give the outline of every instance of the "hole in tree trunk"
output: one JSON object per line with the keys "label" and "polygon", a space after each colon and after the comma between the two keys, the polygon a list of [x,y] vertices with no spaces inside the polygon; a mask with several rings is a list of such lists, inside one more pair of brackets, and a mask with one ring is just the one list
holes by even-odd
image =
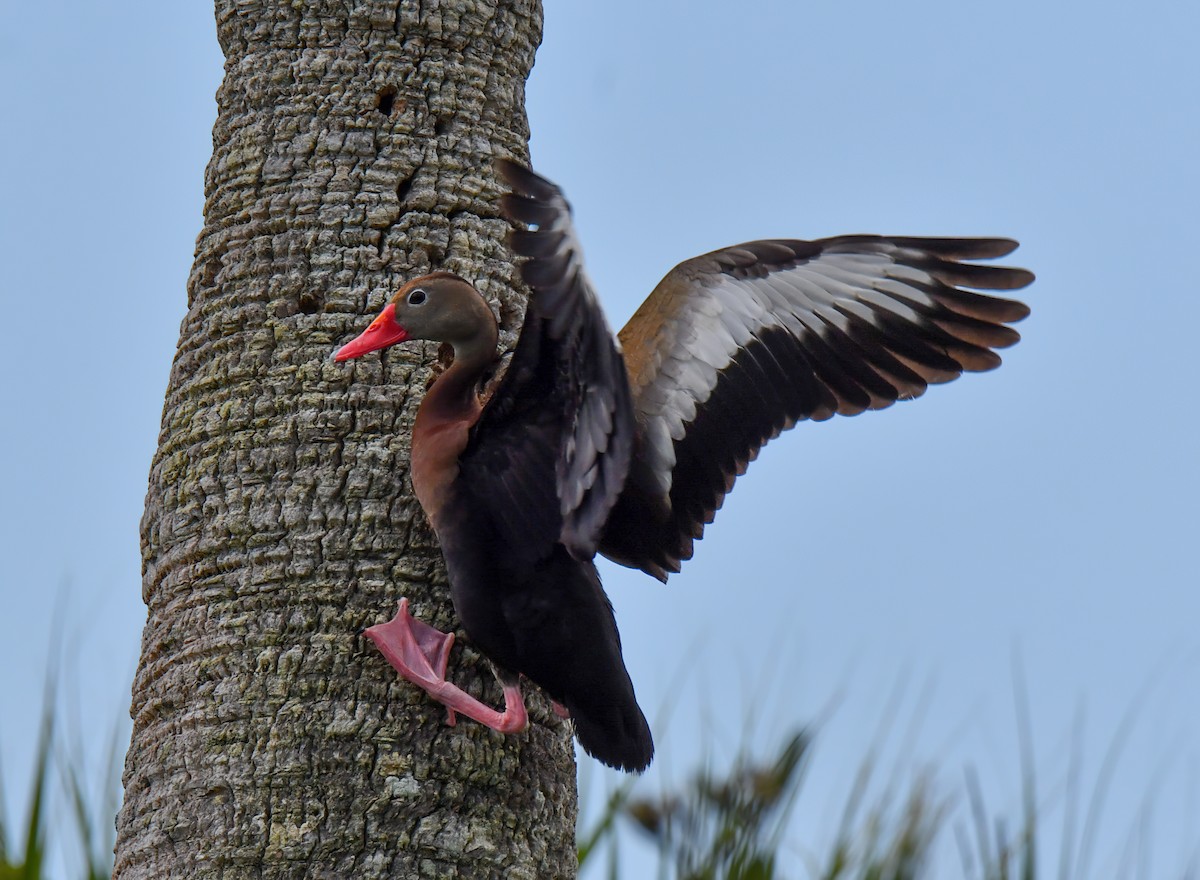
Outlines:
{"label": "hole in tree trunk", "polygon": [[397,90],[394,86],[388,86],[380,92],[377,100],[376,109],[381,113],[385,115],[391,115],[395,107],[396,102]]}
{"label": "hole in tree trunk", "polygon": [[403,205],[412,187],[416,174],[415,173],[401,180],[397,186],[396,192],[399,202]]}

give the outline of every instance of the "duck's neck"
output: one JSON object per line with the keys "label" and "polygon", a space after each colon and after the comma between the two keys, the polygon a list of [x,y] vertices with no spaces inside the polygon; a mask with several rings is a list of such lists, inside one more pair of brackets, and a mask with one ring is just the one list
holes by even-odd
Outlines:
{"label": "duck's neck", "polygon": [[436,380],[426,394],[418,413],[418,419],[433,417],[439,420],[458,420],[470,413],[476,419],[480,411],[478,395],[479,382],[483,373],[495,360],[496,335],[481,334],[482,338],[454,345],[454,361]]}
{"label": "duck's neck", "polygon": [[478,393],[478,385],[483,372],[495,359],[496,332],[493,326],[491,333],[480,333],[476,338],[454,344],[454,362],[432,385],[419,408],[413,429],[411,476],[417,497],[436,530],[439,523],[441,507],[447,497],[449,488],[458,474],[458,458],[467,445],[470,428],[478,421],[482,408]]}

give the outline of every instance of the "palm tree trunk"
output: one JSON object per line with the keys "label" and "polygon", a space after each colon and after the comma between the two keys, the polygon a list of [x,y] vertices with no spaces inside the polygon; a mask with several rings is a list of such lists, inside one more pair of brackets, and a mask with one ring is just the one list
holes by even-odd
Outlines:
{"label": "palm tree trunk", "polygon": [[[218,35],[227,60],[206,184],[206,207],[143,520],[144,596],[149,611],[133,693],[134,732],[126,763],[115,872],[119,878],[565,877],[574,875],[574,763],[568,731],[538,702],[529,732],[505,738],[469,721],[447,728],[441,708],[397,677],[359,632],[391,615],[402,594],[435,626],[454,627],[439,550],[411,493],[407,475],[409,428],[436,352],[401,349],[351,364],[334,364],[332,351],[360,330],[402,279],[437,268],[459,272],[498,300],[509,329],[521,310],[510,294],[514,276],[495,202],[492,154],[526,155],[524,85],[541,32],[541,0],[216,0]],[[485,664],[468,648],[452,656],[452,675],[469,690],[499,703],[499,693]]]}

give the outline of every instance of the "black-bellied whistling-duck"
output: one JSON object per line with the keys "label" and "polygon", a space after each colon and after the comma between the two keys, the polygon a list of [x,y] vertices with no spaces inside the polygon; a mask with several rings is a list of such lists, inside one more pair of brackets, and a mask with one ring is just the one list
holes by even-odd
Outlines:
{"label": "black-bellied whistling-duck", "polygon": [[415,491],[443,547],[456,611],[468,636],[495,665],[507,702],[503,714],[480,703],[444,679],[452,638],[409,616],[406,600],[393,620],[367,631],[396,670],[450,708],[507,733],[527,725],[518,677],[523,674],[569,711],[584,750],[613,767],[640,772],[652,760],[653,742],[622,659],[618,630],[592,560],[597,552],[663,580],[692,555],[692,546],[760,447],[799,420],[854,414],[922,394],[928,385],[1000,365],[996,350],[1020,339],[1008,325],[1029,314],[1023,303],[967,290],[1011,290],[1032,282],[1029,271],[964,262],[1003,256],[1017,247],[1013,240],[912,238],[854,235],[812,241],[772,240],[745,243],[687,260],[668,273],[621,331],[617,347],[585,274],[568,204],[556,186],[519,165],[501,160],[496,166],[513,191],[501,200],[508,219],[531,227],[509,235],[532,295],[512,360],[489,400],[482,399],[481,380],[497,359],[497,321],[483,297],[463,278],[442,271],[406,282],[367,330],[336,353],[339,362],[413,338],[451,343],[455,361],[428,389],[413,429],[411,474]]}

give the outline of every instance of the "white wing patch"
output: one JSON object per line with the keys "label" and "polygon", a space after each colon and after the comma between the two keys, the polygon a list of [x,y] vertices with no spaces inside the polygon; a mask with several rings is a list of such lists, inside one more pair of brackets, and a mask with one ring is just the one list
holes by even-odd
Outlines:
{"label": "white wing patch", "polygon": [[897,263],[896,257],[924,258],[920,251],[889,245],[886,253],[825,252],[804,263],[756,277],[739,278],[715,272],[690,285],[686,302],[664,321],[658,336],[659,345],[635,393],[635,404],[645,443],[644,453],[659,492],[670,493],[676,443],[684,438],[697,413],[715,389],[721,373],[744,348],[770,328],[783,328],[805,349],[814,335],[828,343],[833,330],[848,335],[857,320],[884,332],[887,328],[885,314],[911,325],[930,326],[931,320],[913,307],[935,307],[937,303],[923,288],[939,284],[928,271]]}

